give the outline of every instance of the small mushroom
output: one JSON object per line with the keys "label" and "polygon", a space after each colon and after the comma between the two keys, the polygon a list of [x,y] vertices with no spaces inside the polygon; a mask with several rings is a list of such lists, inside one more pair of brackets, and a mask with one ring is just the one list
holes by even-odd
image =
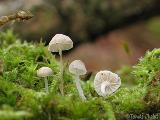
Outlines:
{"label": "small mushroom", "polygon": [[101,71],[96,74],[94,81],[94,86],[95,90],[97,93],[99,95],[104,97],[109,95],[116,91],[120,86],[121,85],[121,81],[120,77],[116,74],[106,70],[102,71]]}
{"label": "small mushroom", "polygon": [[64,90],[64,86],[63,83],[64,85],[63,74],[63,62],[62,55],[62,51],[71,49],[72,47],[73,49],[73,42],[68,36],[61,34],[56,34],[52,39],[49,44],[48,50],[52,52],[59,52],[60,58],[60,72],[61,76],[60,91],[62,95],[64,95],[64,91],[63,88]]}
{"label": "small mushroom", "polygon": [[76,86],[80,96],[83,100],[86,100],[86,97],[85,97],[82,89],[80,83],[80,75],[85,75],[87,71],[84,64],[81,60],[77,60],[73,61],[69,66],[69,69],[70,73],[74,74],[75,79],[76,83]]}
{"label": "small mushroom", "polygon": [[53,72],[51,68],[47,67],[42,67],[38,70],[37,71],[37,76],[40,77],[44,77],[45,83],[45,89],[47,93],[48,91],[48,82],[47,77],[53,75]]}

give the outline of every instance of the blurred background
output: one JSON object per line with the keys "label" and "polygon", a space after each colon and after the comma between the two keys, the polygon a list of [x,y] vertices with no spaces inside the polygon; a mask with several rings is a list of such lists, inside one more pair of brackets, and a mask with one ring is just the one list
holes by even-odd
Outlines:
{"label": "blurred background", "polygon": [[42,39],[47,44],[52,38],[55,34],[60,33],[65,34],[71,37],[74,42],[74,47],[72,50],[65,53],[65,58],[70,61],[77,59],[81,59],[86,64],[88,71],[97,71],[102,69],[106,69],[115,71],[125,66],[132,65],[136,64],[139,58],[144,55],[147,50],[151,50],[154,48],[160,48],[160,0],[0,0],[0,16],[7,15],[14,13],[19,10],[30,10],[34,14],[34,18],[28,21],[8,24],[2,27],[1,31],[4,31],[9,28],[14,30],[15,33],[23,40],[38,42]]}

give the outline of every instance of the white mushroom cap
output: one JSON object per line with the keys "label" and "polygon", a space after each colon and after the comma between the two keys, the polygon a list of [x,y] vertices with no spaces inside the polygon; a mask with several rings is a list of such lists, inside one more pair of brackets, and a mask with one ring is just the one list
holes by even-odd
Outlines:
{"label": "white mushroom cap", "polygon": [[73,48],[73,42],[68,36],[61,34],[56,34],[52,39],[49,44],[48,50],[52,52],[59,52],[59,50],[63,50],[61,51],[65,50],[68,50],[72,48]]}
{"label": "white mushroom cap", "polygon": [[99,95],[104,97],[109,95],[116,91],[120,86],[121,85],[121,81],[120,77],[116,74],[106,70],[102,71],[101,71],[96,74],[94,81],[94,86],[95,90],[97,93]]}
{"label": "white mushroom cap", "polygon": [[87,71],[84,64],[81,60],[75,60],[69,65],[69,69],[70,73],[77,75],[82,75],[86,74]]}
{"label": "white mushroom cap", "polygon": [[38,70],[37,71],[37,76],[40,77],[45,77],[53,75],[53,72],[51,68],[47,67],[42,67]]}

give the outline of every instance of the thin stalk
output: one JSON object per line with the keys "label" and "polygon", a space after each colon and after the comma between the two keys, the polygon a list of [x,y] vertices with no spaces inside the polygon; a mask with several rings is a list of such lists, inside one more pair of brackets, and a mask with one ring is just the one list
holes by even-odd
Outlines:
{"label": "thin stalk", "polygon": [[78,75],[76,77],[75,75],[76,85],[77,89],[79,93],[79,96],[83,99],[81,100],[86,100],[86,96],[85,98],[82,88],[80,84],[80,79]]}
{"label": "thin stalk", "polygon": [[101,91],[104,95],[106,92],[106,88],[109,87],[110,87],[110,83],[106,81],[104,81],[101,85]]}
{"label": "thin stalk", "polygon": [[60,85],[60,91],[63,97],[64,93],[64,86],[63,73],[63,61],[62,54],[62,50],[59,50],[60,60],[60,80],[61,78]]}
{"label": "thin stalk", "polygon": [[47,93],[49,92],[48,87],[48,82],[47,77],[43,78],[45,79],[45,89]]}

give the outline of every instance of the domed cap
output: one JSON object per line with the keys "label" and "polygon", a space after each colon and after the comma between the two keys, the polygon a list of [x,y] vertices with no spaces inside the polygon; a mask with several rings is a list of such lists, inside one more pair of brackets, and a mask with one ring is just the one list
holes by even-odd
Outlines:
{"label": "domed cap", "polygon": [[37,76],[40,77],[45,77],[53,75],[53,72],[51,68],[47,67],[42,67],[38,70],[37,71]]}
{"label": "domed cap", "polygon": [[87,71],[84,64],[81,60],[74,60],[69,66],[69,71],[73,74],[78,75],[82,75],[86,74]]}
{"label": "domed cap", "polygon": [[103,71],[101,71],[96,74],[94,81],[94,86],[95,90],[97,93],[99,95],[104,97],[109,95],[116,91],[120,86],[121,84],[121,80],[119,76],[118,78],[118,75],[109,71],[105,70]]}
{"label": "domed cap", "polygon": [[56,34],[52,39],[49,44],[49,46],[48,50],[52,52],[59,52],[59,50],[63,50],[61,51],[65,50],[68,50],[72,48],[73,48],[73,42],[68,36],[61,34]]}

